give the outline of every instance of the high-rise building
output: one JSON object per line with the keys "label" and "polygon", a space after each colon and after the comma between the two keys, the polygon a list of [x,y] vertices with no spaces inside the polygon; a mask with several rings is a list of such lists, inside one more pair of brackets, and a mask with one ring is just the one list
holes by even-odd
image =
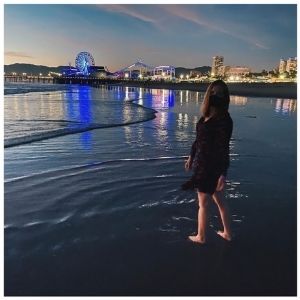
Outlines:
{"label": "high-rise building", "polygon": [[224,57],[222,56],[214,56],[213,59],[212,63],[211,76],[221,75],[219,73],[219,71],[220,67],[223,66],[224,61]]}
{"label": "high-rise building", "polygon": [[293,72],[297,72],[297,57],[293,58],[290,57],[287,61],[286,66],[286,70],[289,74]]}
{"label": "high-rise building", "polygon": [[285,72],[287,67],[287,61],[283,59],[280,59],[279,68],[279,74],[281,74]]}

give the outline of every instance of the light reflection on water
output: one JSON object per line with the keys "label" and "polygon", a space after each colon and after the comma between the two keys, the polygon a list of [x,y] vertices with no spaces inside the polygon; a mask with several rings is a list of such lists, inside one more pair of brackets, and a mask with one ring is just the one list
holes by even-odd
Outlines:
{"label": "light reflection on water", "polygon": [[230,105],[243,106],[245,106],[247,104],[248,98],[243,96],[230,96]]}
{"label": "light reflection on water", "polygon": [[[31,134],[33,129],[37,130],[52,130],[66,126],[72,128],[88,126],[94,123],[108,122],[113,121],[119,123],[130,123],[134,116],[138,116],[138,112],[133,111],[134,105],[153,108],[157,111],[156,118],[151,122],[154,130],[154,139],[144,145],[156,145],[171,152],[174,143],[179,143],[183,147],[189,147],[195,136],[195,128],[200,116],[200,107],[205,93],[188,91],[177,91],[162,89],[153,89],[113,86],[106,86],[96,89],[86,86],[74,86],[70,90],[57,92],[36,94],[14,95],[6,96],[5,106],[6,136],[11,133],[16,134]],[[278,115],[286,117],[294,117],[296,112],[296,99],[282,99],[252,98],[237,96],[231,96],[230,111],[235,123],[234,134],[230,143],[231,161],[240,161],[240,153],[249,152],[250,147],[245,150],[240,146],[245,142],[249,143],[260,142],[259,135],[257,141],[251,139],[260,133],[267,135],[260,139],[266,139],[273,145],[272,131],[271,124],[273,109],[273,116]],[[123,127],[127,144],[133,143],[142,147],[148,131],[141,125],[137,129],[132,125]],[[91,131],[78,134],[79,146],[89,152],[93,151],[94,135]],[[68,123],[38,122],[42,120],[77,121]],[[263,133],[266,127],[269,134]],[[29,122],[17,122],[24,119]],[[247,119],[240,119],[244,117],[250,117]],[[119,113],[115,112],[119,109]]]}
{"label": "light reflection on water", "polygon": [[297,107],[297,103],[296,100],[292,99],[277,99],[276,101],[275,108],[275,112],[282,115],[290,114],[296,112]]}

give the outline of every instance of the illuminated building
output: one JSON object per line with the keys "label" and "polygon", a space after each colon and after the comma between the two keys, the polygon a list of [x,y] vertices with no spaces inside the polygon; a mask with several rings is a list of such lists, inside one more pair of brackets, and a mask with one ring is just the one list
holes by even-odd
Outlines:
{"label": "illuminated building", "polygon": [[285,72],[287,67],[287,61],[283,59],[280,59],[279,68],[279,74],[281,74]]}
{"label": "illuminated building", "polygon": [[220,75],[219,74],[219,70],[222,65],[223,67],[224,57],[222,56],[214,56],[213,59],[211,73],[212,78],[214,76]]}
{"label": "illuminated building", "polygon": [[191,70],[189,75],[191,78],[196,77],[201,77],[202,76],[202,72],[194,70]]}
{"label": "illuminated building", "polygon": [[106,66],[94,66],[90,67],[90,76],[98,78],[106,78],[110,73],[107,68]]}
{"label": "illuminated building", "polygon": [[250,68],[241,66],[237,66],[235,67],[230,67],[228,71],[226,73],[227,76],[244,77],[244,76],[249,74],[251,72]]}
{"label": "illuminated building", "polygon": [[289,58],[287,61],[286,66],[286,70],[289,74],[293,72],[297,72],[297,59],[296,57],[294,58]]}
{"label": "illuminated building", "polygon": [[152,78],[154,79],[158,79],[171,80],[175,78],[175,67],[171,66],[158,66],[153,69],[153,74]]}
{"label": "illuminated building", "polygon": [[62,70],[62,74],[65,76],[76,76],[78,73],[79,75],[79,73],[78,69],[72,66],[71,65],[70,63],[69,66],[63,69]]}
{"label": "illuminated building", "polygon": [[230,69],[232,67],[228,66],[221,66],[219,69],[218,74],[223,77],[225,77]]}

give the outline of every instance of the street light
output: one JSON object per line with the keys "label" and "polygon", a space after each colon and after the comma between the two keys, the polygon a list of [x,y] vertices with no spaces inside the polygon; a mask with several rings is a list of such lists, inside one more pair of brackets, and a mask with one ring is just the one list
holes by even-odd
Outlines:
{"label": "street light", "polygon": [[39,76],[42,76],[42,73],[40,73]]}
{"label": "street light", "polygon": [[180,76],[180,79],[183,79],[184,75],[182,73]]}
{"label": "street light", "polygon": [[186,75],[186,79],[189,79],[189,75]]}
{"label": "street light", "polygon": [[125,73],[125,78],[128,78],[129,76],[129,74],[127,73]]}

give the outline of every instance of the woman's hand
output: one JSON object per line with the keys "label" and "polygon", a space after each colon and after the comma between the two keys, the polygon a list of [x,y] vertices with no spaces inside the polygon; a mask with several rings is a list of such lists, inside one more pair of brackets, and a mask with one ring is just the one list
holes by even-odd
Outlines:
{"label": "woman's hand", "polygon": [[225,185],[225,181],[226,177],[223,175],[221,175],[218,180],[217,187],[216,186],[216,191],[222,191],[224,189]]}
{"label": "woman's hand", "polygon": [[192,160],[190,155],[187,160],[185,162],[185,170],[188,171],[192,169]]}

